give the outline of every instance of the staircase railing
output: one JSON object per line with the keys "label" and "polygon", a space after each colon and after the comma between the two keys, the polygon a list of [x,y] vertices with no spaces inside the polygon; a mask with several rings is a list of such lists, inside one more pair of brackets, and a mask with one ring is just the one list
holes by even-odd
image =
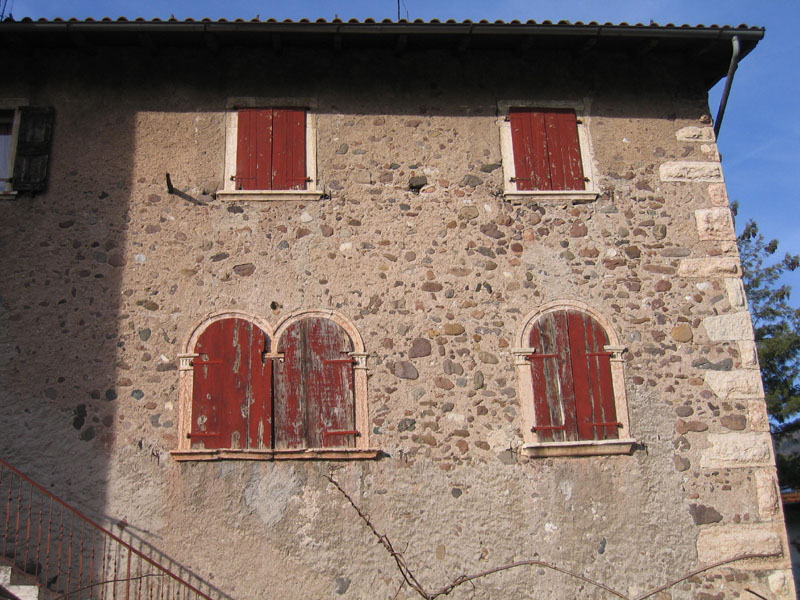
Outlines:
{"label": "staircase railing", "polygon": [[169,599],[192,600],[196,599],[213,600],[209,596],[63,501],[0,458],[0,558],[34,578],[40,586],[54,592],[59,600],[120,600]]}

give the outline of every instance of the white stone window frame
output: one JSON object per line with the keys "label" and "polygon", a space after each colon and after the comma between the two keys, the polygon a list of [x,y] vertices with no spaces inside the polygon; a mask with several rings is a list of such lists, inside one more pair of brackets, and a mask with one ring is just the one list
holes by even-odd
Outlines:
{"label": "white stone window frame", "polygon": [[[588,100],[501,100],[497,102],[498,125],[500,132],[500,139],[504,187],[503,191],[505,200],[512,202],[581,203],[591,202],[597,199],[598,195],[588,127],[590,118],[588,107],[590,104]],[[509,113],[512,108],[569,109],[575,110],[583,171],[586,182],[585,190],[565,190],[561,191],[543,190],[518,190],[514,179],[516,175],[511,127]]]}
{"label": "white stone window frame", "polygon": [[[291,200],[306,201],[319,200],[324,194],[318,187],[316,139],[317,135],[317,104],[315,100],[306,98],[266,97],[232,97],[227,99],[225,118],[225,148],[223,189],[217,192],[217,198],[223,201],[239,202],[244,201],[278,201]],[[307,190],[237,190],[235,186],[235,178],[237,166],[238,128],[238,111],[241,108],[302,108],[306,110],[306,158]]]}
{"label": "white stone window frame", "polygon": [[[343,314],[330,310],[299,310],[290,314],[281,321],[276,329],[269,322],[252,313],[240,311],[222,311],[210,314],[197,323],[186,341],[183,351],[179,356],[178,448],[170,452],[176,461],[243,460],[307,460],[312,459],[333,460],[375,459],[381,457],[381,451],[370,446],[367,387],[367,354],[361,335],[352,323]],[[282,335],[294,323],[307,317],[320,317],[329,319],[341,327],[349,336],[355,349],[349,353],[354,360],[354,391],[355,425],[358,432],[355,447],[349,448],[245,449],[192,449],[189,435],[191,431],[194,375],[192,360],[199,355],[193,352],[199,337],[211,324],[224,319],[235,318],[247,320],[264,331],[270,338],[271,356],[280,360],[282,357],[274,352]]]}
{"label": "white stone window frame", "polygon": [[[613,455],[632,453],[637,442],[631,435],[624,371],[624,360],[622,355],[626,348],[622,345],[612,324],[600,313],[584,302],[573,300],[556,300],[547,303],[532,311],[525,316],[518,334],[517,347],[513,349],[518,378],[518,386],[521,409],[523,443],[523,453],[533,457]],[[604,330],[609,340],[609,344],[605,346],[605,350],[613,353],[610,361],[615,405],[616,417],[620,424],[618,439],[604,440],[586,440],[559,442],[541,442],[535,430],[537,424],[534,406],[534,394],[530,363],[526,357],[535,351],[528,347],[532,327],[543,316],[549,313],[564,310],[574,310],[587,314],[596,320]]]}
{"label": "white stone window frame", "polygon": [[[14,111],[10,144],[9,161],[7,166],[8,170],[9,179],[13,178],[13,175],[17,149],[21,114],[20,108],[28,106],[29,102],[26,98],[0,98],[0,110],[5,111]],[[12,181],[2,180],[0,183],[0,200],[12,200],[16,198],[17,194],[14,190]]]}

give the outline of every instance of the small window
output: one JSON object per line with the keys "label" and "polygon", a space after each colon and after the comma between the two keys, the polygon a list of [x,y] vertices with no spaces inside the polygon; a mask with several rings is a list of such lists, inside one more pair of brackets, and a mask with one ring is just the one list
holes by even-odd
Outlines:
{"label": "small window", "polygon": [[530,442],[528,447],[548,455],[559,453],[588,454],[630,452],[633,440],[628,439],[627,411],[622,373],[622,348],[613,343],[605,326],[588,312],[575,307],[561,306],[542,312],[528,322],[524,334],[525,347],[515,350],[520,368],[521,397],[527,405],[523,411],[526,442]]}
{"label": "small window", "polygon": [[13,110],[0,110],[0,191],[5,191],[10,188],[11,174],[13,171],[13,161],[12,144],[13,128],[15,113]]}
{"label": "small window", "polygon": [[302,109],[258,109],[247,108],[238,110],[237,169],[234,175],[235,190],[304,190],[307,186],[305,134],[306,111]]}
{"label": "small window", "polygon": [[314,116],[308,108],[300,106],[277,107],[253,106],[254,100],[250,99],[246,106],[233,106],[226,117],[226,152],[224,189],[217,194],[225,200],[317,199],[321,195],[316,191],[315,170],[315,139]]}
{"label": "small window", "polygon": [[596,198],[591,177],[591,167],[587,158],[588,148],[583,119],[576,108],[509,105],[505,102],[501,106],[501,141],[505,182],[505,194],[507,199],[516,200],[531,198],[538,200],[550,198],[583,201]]}
{"label": "small window", "polygon": [[327,315],[310,313],[290,319],[272,336],[268,324],[257,324],[258,320],[228,313],[212,319],[197,329],[189,345],[193,352],[181,355],[181,437],[185,439],[173,454],[179,461],[224,458],[268,459],[275,458],[375,458],[379,452],[368,448],[368,424],[366,416],[366,354],[347,323]]}
{"label": "small window", "polygon": [[513,178],[518,191],[544,191],[585,190],[585,185],[575,112],[570,109],[512,108],[509,113],[514,154],[515,177]]}
{"label": "small window", "polygon": [[20,101],[0,101],[0,196],[9,198],[15,196],[19,193],[36,194],[46,190],[54,117],[54,110],[50,108],[20,106],[13,108],[2,108]]}

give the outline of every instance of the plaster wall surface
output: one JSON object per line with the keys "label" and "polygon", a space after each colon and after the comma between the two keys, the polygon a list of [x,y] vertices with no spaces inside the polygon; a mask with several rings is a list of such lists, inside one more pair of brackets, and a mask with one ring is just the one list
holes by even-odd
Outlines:
{"label": "plaster wall surface", "polygon": [[[635,596],[712,561],[752,551],[772,557],[732,563],[685,580],[659,598],[740,598],[747,587],[768,597],[794,597],[762,393],[743,327],[737,251],[703,89],[689,66],[652,56],[647,65],[623,56],[578,61],[564,53],[529,58],[464,53],[317,55],[289,49],[284,53],[202,55],[168,49],[153,57],[140,49],[111,57],[40,54],[12,72],[10,95],[57,108],[49,192],[3,204],[0,331],[5,423],[0,452],[47,486],[95,516],[127,521],[145,541],[234,598],[393,598],[402,582],[394,562],[324,475],[331,474],[389,538],[424,585],[434,590],[465,574],[528,558],[549,562]],[[277,326],[290,312],[334,308],[353,322],[368,347],[369,443],[386,454],[375,461],[176,462],[169,453],[178,447],[178,353],[203,317],[222,310],[246,311]],[[545,302],[579,299],[607,317],[623,341],[631,434],[638,442],[631,456],[528,458],[522,449],[521,410],[512,350],[526,315]],[[315,98],[319,202],[222,203],[213,196],[223,185],[226,98],[247,96]],[[503,197],[498,100],[583,101],[598,199],[592,202],[507,202]],[[608,598],[608,591],[535,565],[504,571],[456,589],[452,598]],[[428,180],[417,194],[408,188],[411,176]],[[184,197],[166,193],[166,172]],[[397,598],[415,597],[406,586]]]}

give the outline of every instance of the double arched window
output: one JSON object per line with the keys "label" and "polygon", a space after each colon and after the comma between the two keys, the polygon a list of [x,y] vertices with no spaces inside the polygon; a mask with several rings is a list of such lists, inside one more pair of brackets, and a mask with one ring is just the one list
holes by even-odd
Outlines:
{"label": "double arched window", "polygon": [[580,454],[605,454],[631,451],[633,443],[629,436],[629,430],[621,348],[613,329],[601,316],[583,303],[566,301],[548,304],[527,317],[520,334],[520,348],[514,349],[520,384],[520,395],[523,407],[523,434],[528,452],[535,455]]}
{"label": "double arched window", "polygon": [[178,459],[227,458],[288,458],[349,455],[370,457],[366,417],[366,356],[360,336],[347,320],[333,311],[309,311],[293,315],[282,323],[273,334],[270,325],[255,317],[241,313],[221,313],[206,320],[197,328],[187,344],[187,352],[181,356],[181,444],[173,454]]}

